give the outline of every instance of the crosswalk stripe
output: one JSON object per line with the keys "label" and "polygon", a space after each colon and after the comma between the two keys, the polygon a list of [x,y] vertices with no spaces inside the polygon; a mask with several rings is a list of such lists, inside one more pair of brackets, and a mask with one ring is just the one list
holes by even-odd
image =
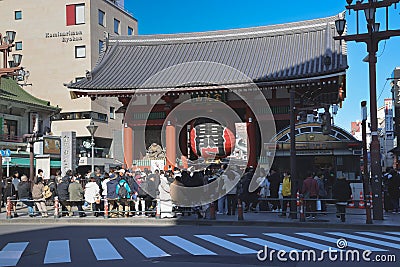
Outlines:
{"label": "crosswalk stripe", "polygon": [[400,242],[400,237],[395,237],[387,235],[377,234],[379,233],[365,232],[355,232],[358,234],[362,234],[371,236],[380,238],[394,241]]}
{"label": "crosswalk stripe", "polygon": [[232,251],[239,254],[253,254],[257,253],[257,251],[229,241],[223,239],[212,235],[195,235],[195,237],[199,238],[219,246]]}
{"label": "crosswalk stripe", "polygon": [[192,242],[182,238],[178,236],[161,236],[163,239],[180,248],[188,252],[193,255],[217,255],[217,254],[211,251]]}
{"label": "crosswalk stripe", "polygon": [[[312,233],[296,233],[296,234],[308,237],[315,239],[318,239],[324,241],[330,242],[336,244],[337,240],[337,239],[325,236]],[[370,246],[363,245],[358,243],[350,242],[347,243],[348,247],[351,247],[362,250],[379,251],[387,251],[387,250]]]}
{"label": "crosswalk stripe", "polygon": [[170,256],[170,255],[155,245],[144,238],[142,237],[125,237],[125,241],[126,240],[133,246],[142,254],[146,257],[149,258],[154,258]]}
{"label": "crosswalk stripe", "polygon": [[269,248],[277,250],[282,250],[286,252],[295,251],[300,251],[300,250],[287,246],[286,246],[276,243],[262,239],[258,238],[242,238],[243,240],[259,245],[264,246],[262,247],[266,246]]}
{"label": "crosswalk stripe", "polygon": [[400,235],[400,232],[385,232],[387,233],[395,235]]}
{"label": "crosswalk stripe", "polygon": [[236,234],[227,234],[227,236],[234,237],[246,237],[249,235],[245,234],[241,234],[240,233]]}
{"label": "crosswalk stripe", "polygon": [[67,263],[71,262],[69,240],[58,240],[54,241],[49,241],[48,243],[46,252],[44,260],[44,264],[59,263]]}
{"label": "crosswalk stripe", "polygon": [[398,244],[393,243],[384,241],[377,240],[375,239],[367,238],[359,236],[349,234],[338,232],[326,232],[329,234],[337,236],[344,238],[348,238],[366,242],[374,244],[382,245],[388,247],[399,249],[400,249],[400,245]]}
{"label": "crosswalk stripe", "polygon": [[30,242],[19,242],[15,243],[8,243],[0,252],[0,266],[16,266],[18,262],[29,243]]}
{"label": "crosswalk stripe", "polygon": [[333,247],[324,245],[310,241],[290,236],[277,233],[263,233],[264,235],[291,242],[305,246],[321,250],[327,250],[334,249]]}
{"label": "crosswalk stripe", "polygon": [[103,239],[88,239],[88,241],[92,249],[92,250],[96,257],[96,259],[100,261],[105,260],[119,260],[124,258],[118,253],[118,252],[115,248],[106,238],[101,238]]}

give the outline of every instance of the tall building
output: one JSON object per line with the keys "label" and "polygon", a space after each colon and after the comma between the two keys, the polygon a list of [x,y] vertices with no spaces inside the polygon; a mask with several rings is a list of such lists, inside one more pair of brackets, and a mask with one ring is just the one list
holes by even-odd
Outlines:
{"label": "tall building", "polygon": [[97,164],[104,164],[104,160],[99,159],[114,158],[114,137],[117,132],[121,136],[122,124],[122,115],[114,113],[121,105],[117,98],[86,98],[72,99],[64,84],[79,81],[85,73],[85,71],[94,69],[105,43],[105,36],[132,35],[137,34],[137,20],[128,12],[124,8],[124,0],[80,0],[76,1],[68,0],[38,0],[34,1],[14,0],[2,0],[0,4],[0,31],[13,30],[17,32],[15,43],[15,50],[24,56],[22,65],[30,74],[24,90],[36,97],[50,101],[52,105],[62,108],[62,112],[53,118],[51,129],[54,135],[59,135],[65,131],[76,131],[78,152],[81,152],[80,165],[87,165],[87,157],[90,152],[90,135],[86,127],[92,118],[98,127],[95,137]]}

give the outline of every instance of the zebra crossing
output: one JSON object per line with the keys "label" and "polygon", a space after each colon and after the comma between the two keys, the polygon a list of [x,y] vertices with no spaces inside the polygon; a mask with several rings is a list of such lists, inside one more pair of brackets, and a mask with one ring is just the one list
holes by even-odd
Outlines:
{"label": "zebra crossing", "polygon": [[[124,237],[121,241],[141,254],[144,259],[171,257],[178,254],[176,248],[180,251],[179,255],[186,254],[190,256],[217,256],[231,253],[239,255],[250,255],[255,254],[266,246],[271,249],[289,251],[300,251],[311,248],[321,250],[337,249],[336,243],[339,238],[346,238],[348,247],[360,250],[369,250],[375,252],[400,252],[400,232],[377,232],[358,231],[353,233],[339,232],[325,232],[321,233],[297,232],[288,234],[276,233],[263,233],[259,236],[252,236],[247,234],[237,233],[219,235],[197,234],[188,236],[170,235],[161,235],[156,238],[165,243],[161,247],[155,240],[140,236]],[[107,238],[89,238],[87,242],[91,250],[87,257],[92,256],[94,261],[128,260],[118,249],[114,243]],[[51,264],[72,263],[74,259],[70,248],[72,240],[48,240],[43,259],[43,265]],[[17,266],[25,251],[29,248],[30,242],[12,242],[5,245],[0,252],[0,266]],[[167,245],[171,246],[169,250]]]}

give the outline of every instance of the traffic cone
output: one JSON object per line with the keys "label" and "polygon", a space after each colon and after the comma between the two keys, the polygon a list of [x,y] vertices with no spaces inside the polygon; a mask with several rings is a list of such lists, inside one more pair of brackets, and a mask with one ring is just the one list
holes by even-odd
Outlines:
{"label": "traffic cone", "polygon": [[351,195],[351,201],[348,205],[348,208],[354,208],[355,206],[353,198],[353,195]]}
{"label": "traffic cone", "polygon": [[300,205],[300,195],[298,190],[297,192],[297,196],[296,194],[297,201],[296,204],[298,208]]}
{"label": "traffic cone", "polygon": [[361,190],[360,192],[360,199],[359,203],[358,208],[363,209],[365,208],[365,205],[363,196],[363,192]]}

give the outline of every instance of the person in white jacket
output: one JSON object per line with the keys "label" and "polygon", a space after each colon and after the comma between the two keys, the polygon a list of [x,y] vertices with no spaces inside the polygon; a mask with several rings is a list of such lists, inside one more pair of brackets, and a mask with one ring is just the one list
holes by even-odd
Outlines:
{"label": "person in white jacket", "polygon": [[84,192],[84,197],[86,202],[90,203],[95,216],[98,218],[100,205],[96,203],[96,200],[100,199],[100,191],[99,187],[96,182],[95,177],[91,177],[89,182],[86,184]]}
{"label": "person in white jacket", "polygon": [[171,218],[175,217],[175,215],[172,211],[173,207],[172,199],[170,193],[170,184],[166,177],[165,176],[163,171],[161,171],[160,174],[160,183],[158,187],[160,204],[161,214],[161,218]]}

